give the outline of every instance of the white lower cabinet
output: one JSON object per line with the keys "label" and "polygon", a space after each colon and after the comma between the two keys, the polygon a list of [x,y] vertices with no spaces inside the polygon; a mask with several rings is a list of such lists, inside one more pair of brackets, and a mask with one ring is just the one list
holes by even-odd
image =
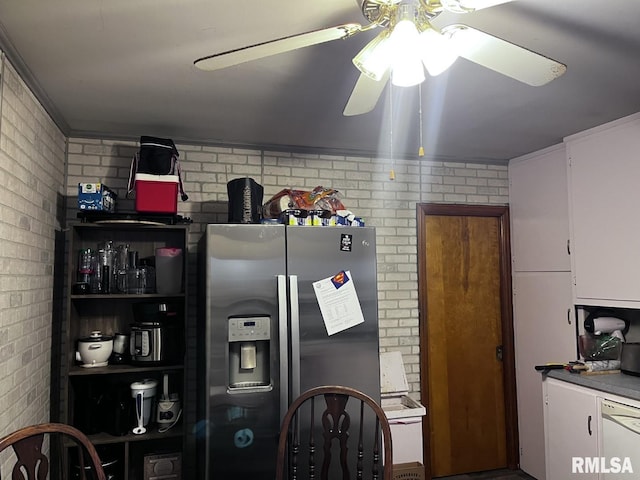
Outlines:
{"label": "white lower cabinet", "polygon": [[[546,480],[562,480],[570,478],[609,480],[623,480],[640,478],[640,401],[599,390],[580,386],[553,378],[548,378],[543,381],[546,449]],[[626,385],[626,388],[633,388],[634,394],[640,391],[640,381],[617,378],[613,378],[609,385]]]}
{"label": "white lower cabinet", "polygon": [[574,477],[584,480],[596,480],[600,477],[597,472],[588,472],[584,463],[599,456],[599,448],[598,427],[599,419],[598,408],[599,398],[596,391],[551,378],[547,378],[543,383],[544,393],[544,402],[546,449],[546,480],[562,480]]}

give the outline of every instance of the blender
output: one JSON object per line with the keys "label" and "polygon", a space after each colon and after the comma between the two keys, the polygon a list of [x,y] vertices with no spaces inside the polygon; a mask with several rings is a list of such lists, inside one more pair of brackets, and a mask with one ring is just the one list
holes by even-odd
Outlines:
{"label": "blender", "polygon": [[182,411],[180,407],[180,401],[177,393],[169,393],[169,379],[168,374],[165,373],[163,377],[163,391],[159,398],[157,406],[157,416],[156,421],[158,425],[158,432],[163,433],[177,424],[180,418]]}

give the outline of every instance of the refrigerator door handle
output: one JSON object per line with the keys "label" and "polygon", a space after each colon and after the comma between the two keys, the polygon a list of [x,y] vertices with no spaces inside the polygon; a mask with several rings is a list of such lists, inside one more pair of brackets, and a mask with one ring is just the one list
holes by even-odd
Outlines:
{"label": "refrigerator door handle", "polygon": [[300,378],[300,334],[298,284],[298,279],[297,275],[289,275],[289,282],[290,303],[291,321],[291,390],[292,400],[298,397],[301,393]]}
{"label": "refrigerator door handle", "polygon": [[288,364],[289,360],[288,355],[288,323],[287,300],[287,284],[285,275],[277,275],[278,314],[279,357],[280,370],[279,374],[280,376],[280,421],[282,422],[288,408],[288,397],[289,393],[288,388],[289,383],[288,376]]}

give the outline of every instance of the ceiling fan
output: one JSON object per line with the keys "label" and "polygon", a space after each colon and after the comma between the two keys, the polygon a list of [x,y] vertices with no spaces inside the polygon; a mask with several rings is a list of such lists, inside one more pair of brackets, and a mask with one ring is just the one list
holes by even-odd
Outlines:
{"label": "ceiling fan", "polygon": [[380,27],[382,31],[354,57],[353,62],[361,73],[343,112],[346,116],[364,114],[374,109],[390,77],[393,84],[400,86],[415,86],[425,80],[424,69],[432,76],[438,75],[450,67],[457,58],[461,57],[524,83],[534,86],[543,85],[560,76],[567,70],[565,65],[547,57],[489,34],[462,24],[451,24],[439,29],[433,26],[432,21],[445,11],[457,14],[463,14],[509,2],[514,0],[356,0],[369,23],[365,25],[350,23],[285,37],[203,57],[194,61],[195,66],[203,70],[216,70],[281,53],[338,39],[350,38],[358,33]]}

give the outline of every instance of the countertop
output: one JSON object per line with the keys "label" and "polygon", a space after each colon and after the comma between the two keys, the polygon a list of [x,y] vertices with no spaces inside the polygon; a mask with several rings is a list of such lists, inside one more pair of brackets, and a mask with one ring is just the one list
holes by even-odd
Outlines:
{"label": "countertop", "polygon": [[565,370],[551,370],[545,374],[548,378],[553,378],[582,386],[625,397],[640,401],[640,376],[617,373],[593,375],[587,375],[576,373],[572,373]]}

